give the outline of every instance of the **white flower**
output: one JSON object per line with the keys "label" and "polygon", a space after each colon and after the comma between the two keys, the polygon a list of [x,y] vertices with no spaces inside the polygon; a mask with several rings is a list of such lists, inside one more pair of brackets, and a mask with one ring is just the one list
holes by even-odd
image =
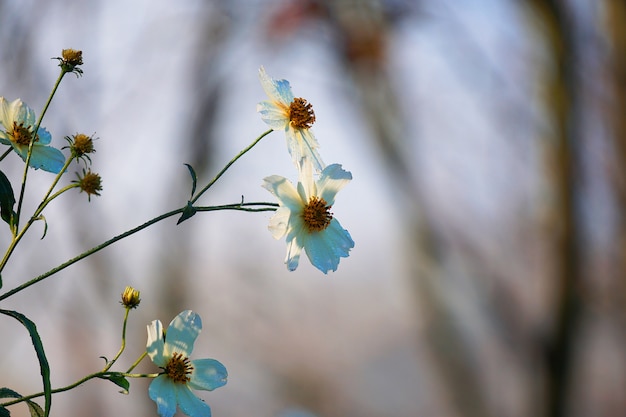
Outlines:
{"label": "white flower", "polygon": [[262,120],[274,130],[285,131],[288,149],[294,163],[298,167],[302,158],[309,158],[318,172],[322,170],[325,166],[317,150],[319,145],[310,128],[315,121],[315,116],[311,104],[302,98],[294,98],[289,82],[285,80],[275,80],[268,76],[262,66],[259,71],[259,77],[263,88],[269,99],[258,104],[256,109],[261,115]]}
{"label": "white flower", "polygon": [[182,312],[173,319],[165,334],[160,320],[153,321],[148,327],[147,354],[156,365],[163,369],[163,373],[154,379],[149,387],[149,396],[157,405],[157,412],[162,417],[172,417],[176,412],[177,404],[185,414],[192,417],[210,417],[211,413],[210,408],[206,403],[194,395],[190,388],[201,390],[213,390],[226,384],[227,380],[227,372],[225,367],[219,362],[213,359],[190,360],[189,356],[193,349],[193,345],[202,327],[201,318],[195,313],[189,310]]}
{"label": "white flower", "polygon": [[296,270],[303,247],[312,264],[324,273],[337,269],[341,257],[347,257],[354,243],[350,235],[333,216],[329,209],[334,204],[336,193],[352,179],[351,173],[346,171],[338,164],[330,165],[323,169],[318,180],[313,179],[311,163],[305,163],[300,170],[300,178],[296,188],[290,181],[283,177],[274,175],[264,179],[264,187],[279,199],[279,208],[270,220],[269,229],[277,240],[286,235],[287,253],[285,261],[289,270]]}
{"label": "white flower", "polygon": [[[21,158],[26,161],[30,141],[33,135],[36,123],[35,112],[31,109],[19,99],[9,103],[4,97],[0,97],[0,123],[4,127],[5,131],[0,130],[0,143],[7,145],[11,145]],[[32,148],[31,157],[29,161],[29,165],[36,169],[40,168],[46,171],[54,173],[59,173],[63,167],[65,162],[65,157],[61,151],[48,145],[51,140],[51,134],[44,128],[40,126]]]}

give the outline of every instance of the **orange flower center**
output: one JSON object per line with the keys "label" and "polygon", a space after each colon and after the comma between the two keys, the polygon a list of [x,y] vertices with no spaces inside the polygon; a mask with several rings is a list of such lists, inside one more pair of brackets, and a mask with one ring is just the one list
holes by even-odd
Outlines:
{"label": "orange flower center", "polygon": [[165,368],[165,372],[169,378],[176,383],[180,383],[187,384],[191,379],[189,375],[193,372],[193,367],[190,362],[189,358],[183,356],[179,353],[174,353],[167,364]]}
{"label": "orange flower center", "polygon": [[309,232],[318,232],[327,228],[333,217],[333,215],[330,211],[331,206],[328,206],[326,201],[313,195],[310,199],[308,204],[303,208],[302,217],[304,222]]}
{"label": "orange flower center", "polygon": [[308,129],[312,126],[315,121],[315,116],[314,112],[312,108],[312,104],[308,103],[305,99],[301,98],[295,98],[289,107],[289,116],[290,122],[295,128],[304,129]]}
{"label": "orange flower center", "polygon": [[[31,131],[21,123],[14,122],[13,129],[12,137],[14,142],[19,145],[29,145],[31,140],[33,136]],[[38,137],[36,137],[34,141],[38,141]]]}

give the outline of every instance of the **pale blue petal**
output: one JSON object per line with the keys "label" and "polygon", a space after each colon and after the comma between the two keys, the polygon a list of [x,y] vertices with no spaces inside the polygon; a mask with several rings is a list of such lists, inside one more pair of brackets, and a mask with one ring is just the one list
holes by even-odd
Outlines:
{"label": "pale blue petal", "polygon": [[193,350],[194,343],[202,328],[202,324],[200,316],[190,310],[186,310],[178,314],[171,322],[166,332],[165,341],[165,356],[170,357],[175,351],[188,358]]}
{"label": "pale blue petal", "polygon": [[148,337],[146,351],[148,355],[154,364],[162,368],[163,368],[167,365],[168,359],[164,357],[164,349],[163,326],[159,320],[154,320],[151,324],[147,326]]}
{"label": "pale blue petal", "polygon": [[260,113],[262,120],[272,128],[272,129],[282,131],[287,130],[290,122],[286,107],[277,106],[274,102],[265,101],[257,104],[257,112]]}
{"label": "pale blue petal", "polygon": [[[43,146],[36,144],[33,147],[30,160],[29,165],[35,169],[41,169],[48,172],[55,173],[59,173],[65,164],[65,155],[59,150],[49,146]],[[25,161],[25,155],[20,155]]]}
{"label": "pale blue petal", "polygon": [[292,238],[287,240],[287,254],[285,259],[285,263],[287,266],[288,270],[292,271],[296,270],[297,266],[298,266],[301,253],[302,249],[302,244],[297,240],[299,239],[295,236]]}
{"label": "pale blue petal", "polygon": [[333,164],[328,166],[322,171],[319,179],[317,182],[317,190],[319,197],[324,199],[327,203],[327,204],[333,206],[336,194],[352,179],[352,175],[350,172],[343,170],[341,165],[337,164]]}
{"label": "pale blue petal", "polygon": [[149,396],[157,405],[157,413],[162,417],[171,417],[176,413],[177,397],[177,390],[176,383],[172,381],[164,375],[162,375],[155,378],[151,383],[149,387]]}
{"label": "pale blue petal", "polygon": [[13,120],[19,123],[23,123],[26,128],[28,126],[33,127],[36,123],[36,117],[34,111],[24,103],[18,99],[11,103],[13,115]]}
{"label": "pale blue petal", "polygon": [[177,392],[177,398],[178,404],[183,413],[191,417],[211,417],[211,412],[210,407],[203,401],[194,395],[192,391],[185,385],[179,385]]}
{"label": "pale blue petal", "polygon": [[[48,145],[51,141],[51,135],[45,128],[41,127],[40,127],[38,131],[38,140],[35,144],[42,145]],[[33,125],[31,130],[34,131],[34,125]]]}
{"label": "pale blue petal", "polygon": [[345,257],[349,256],[349,252],[354,246],[354,242],[347,230],[344,230],[336,219],[332,219],[328,227],[324,230],[320,232],[309,234],[304,243],[304,247],[307,255],[312,264],[326,274],[329,270],[336,271],[341,257]]}
{"label": "pale blue petal", "polygon": [[192,361],[193,369],[190,382],[188,384],[191,388],[201,390],[206,390],[210,391],[225,385],[227,382],[227,378],[228,374],[226,368],[219,361],[212,359],[200,359]]}
{"label": "pale blue petal", "polygon": [[7,133],[3,131],[0,131],[0,143],[4,144],[5,145],[12,145],[12,143]]}
{"label": "pale blue petal", "polygon": [[291,90],[290,83],[286,80],[275,80],[268,75],[262,66],[259,70],[259,77],[263,89],[270,99],[274,101],[277,101],[287,106],[294,100],[294,96]]}
{"label": "pale blue petal", "polygon": [[303,201],[303,206],[309,203],[311,197],[317,195],[317,189],[316,184],[313,177],[313,165],[310,159],[303,158],[298,165],[299,178],[298,187],[298,192],[301,197]]}

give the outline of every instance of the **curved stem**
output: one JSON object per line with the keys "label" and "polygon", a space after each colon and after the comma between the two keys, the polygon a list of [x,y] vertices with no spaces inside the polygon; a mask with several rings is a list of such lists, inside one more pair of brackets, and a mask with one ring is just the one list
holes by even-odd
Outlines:
{"label": "curved stem", "polygon": [[145,349],[144,351],[140,357],[132,364],[126,372],[126,374],[130,373],[147,355],[147,351]]}
{"label": "curved stem", "polygon": [[114,364],[124,351],[126,344],[126,332],[127,322],[130,310],[130,308],[126,306],[125,311],[125,316],[124,316],[122,332],[121,346],[119,350],[113,359],[105,366],[101,372],[105,372],[109,370],[113,364]]}
{"label": "curved stem", "polygon": [[21,187],[17,210],[15,231],[19,229],[19,221],[21,213],[21,209],[25,192],[26,182],[30,160],[32,153],[33,145],[37,137],[37,134],[46,112],[64,76],[66,72],[62,70],[52,90],[36,124],[29,146],[27,154]]}
{"label": "curved stem", "polygon": [[0,161],[2,161],[7,155],[11,153],[13,149],[12,146],[8,146],[10,147],[0,156]]}
{"label": "curved stem", "polygon": [[201,190],[190,201],[191,205],[200,198],[202,194],[204,194],[234,163],[246,153],[250,150],[263,138],[274,130],[271,129],[261,134],[258,138],[257,138],[248,146],[241,151],[227,163],[221,171]]}

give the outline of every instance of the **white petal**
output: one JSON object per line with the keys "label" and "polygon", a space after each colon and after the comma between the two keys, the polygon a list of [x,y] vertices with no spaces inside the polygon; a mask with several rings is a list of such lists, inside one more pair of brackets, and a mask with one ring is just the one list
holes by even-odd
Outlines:
{"label": "white petal", "polygon": [[313,196],[317,196],[317,189],[316,184],[313,177],[313,162],[309,159],[304,158],[300,160],[299,169],[299,174],[298,191],[301,197],[304,202],[304,204],[308,204],[311,197]]}
{"label": "white petal", "polygon": [[259,70],[259,78],[263,89],[270,99],[281,103],[284,105],[289,106],[294,99],[289,82],[286,80],[275,80],[268,75],[263,66]]}
{"label": "white petal", "polygon": [[342,169],[341,165],[337,164],[333,164],[328,166],[322,171],[319,179],[317,182],[317,188],[318,196],[326,201],[329,205],[333,205],[336,195],[352,178],[352,174],[349,172]]}
{"label": "white petal", "polygon": [[261,115],[262,120],[267,124],[273,129],[283,131],[287,129],[290,121],[286,108],[277,105],[273,102],[265,101],[257,104],[257,110]]}
{"label": "white petal", "polygon": [[159,367],[166,367],[168,359],[164,357],[164,349],[163,326],[159,320],[154,320],[151,324],[147,326],[148,337],[146,351],[151,360]]}
{"label": "white petal", "polygon": [[275,239],[279,239],[283,237],[287,234],[289,227],[289,223],[291,212],[289,208],[285,207],[279,207],[275,213],[271,218],[268,228],[272,234]]}
{"label": "white petal", "polygon": [[211,411],[209,405],[194,395],[192,391],[186,385],[182,385],[177,388],[177,401],[179,406],[183,413],[191,417],[211,417]]}
{"label": "white petal", "polygon": [[151,383],[149,387],[149,396],[157,405],[157,413],[162,417],[172,417],[176,412],[177,399],[176,390],[176,384],[164,375],[162,375],[155,378]]}
{"label": "white petal", "polygon": [[265,188],[277,197],[281,206],[288,207],[293,213],[301,210],[304,204],[296,189],[290,181],[282,176],[272,175],[264,179],[263,187]]}
{"label": "white petal", "polygon": [[4,97],[0,97],[0,123],[4,126],[5,130],[9,131],[13,131],[13,120],[11,116],[10,109],[10,105]]}
{"label": "white petal", "polygon": [[310,160],[310,161],[317,172],[321,171],[325,165],[318,152],[319,145],[312,132],[310,129],[296,129],[289,125],[289,129],[286,133],[287,144],[289,153],[292,157],[294,163],[297,167],[302,159]]}
{"label": "white petal", "polygon": [[200,316],[190,310],[186,310],[178,314],[171,322],[166,332],[165,341],[165,355],[169,358],[175,351],[188,358],[193,350],[194,343],[202,328],[202,324]]}
{"label": "white petal", "polygon": [[344,230],[336,219],[332,219],[330,225],[323,231],[316,233],[309,234],[306,239],[304,246],[307,255],[314,266],[326,274],[329,270],[336,271],[341,257],[348,257],[350,249],[354,247],[354,242],[348,232]]}
{"label": "white petal", "polygon": [[226,368],[219,361],[212,359],[200,359],[192,361],[193,371],[189,382],[189,386],[194,389],[210,391],[225,385],[227,382],[227,378],[228,374]]}

